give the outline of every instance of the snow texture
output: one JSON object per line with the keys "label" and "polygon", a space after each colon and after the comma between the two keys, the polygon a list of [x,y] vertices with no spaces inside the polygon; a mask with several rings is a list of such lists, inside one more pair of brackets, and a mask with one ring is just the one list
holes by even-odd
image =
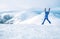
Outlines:
{"label": "snow texture", "polygon": [[[41,25],[42,22],[43,22],[45,13],[43,11],[39,11],[39,9],[38,10],[37,9],[36,10],[34,9],[33,10],[29,9],[29,10],[21,11],[21,12],[16,12],[16,13],[14,12],[14,13],[3,13],[3,14],[1,14],[1,18],[4,20],[3,18],[5,15],[8,15],[12,17],[11,19],[5,22],[5,24],[0,24],[0,39],[60,39],[60,15],[59,15],[60,13],[59,12],[60,12],[60,11],[58,12],[58,11],[55,11],[55,8],[54,11],[53,10],[50,12],[50,14],[49,14],[49,19],[51,21],[51,24],[48,23],[48,21],[45,21],[44,25]],[[59,14],[58,13],[59,13]],[[57,14],[57,15],[56,14]]]}

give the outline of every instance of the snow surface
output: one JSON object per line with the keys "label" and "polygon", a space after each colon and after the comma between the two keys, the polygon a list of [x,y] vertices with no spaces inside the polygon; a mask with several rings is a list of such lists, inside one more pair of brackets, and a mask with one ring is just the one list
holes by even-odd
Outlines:
{"label": "snow surface", "polygon": [[13,24],[9,25],[7,25],[3,24],[5,25],[0,25],[0,39],[60,39],[60,26],[47,25],[42,25],[30,24],[26,24],[22,25],[24,24],[12,25]]}
{"label": "snow surface", "polygon": [[[13,15],[14,16],[13,19],[10,20],[8,21],[6,23],[13,21],[13,24],[0,24],[0,39],[60,39],[60,18],[56,17],[55,15],[52,14],[52,12],[50,12],[50,14],[49,14],[49,20],[51,21],[51,24],[48,23],[48,21],[45,21],[44,25],[41,25],[41,23],[43,22],[44,19],[44,16],[45,15],[44,12],[41,13],[37,13],[38,11],[36,12],[29,11],[27,12],[27,11],[22,11],[23,12],[13,13],[9,15]],[[27,18],[26,16],[28,16]],[[20,17],[22,17],[21,19]],[[25,16],[25,15],[27,15]],[[4,14],[5,15],[5,14]],[[23,16],[24,16],[24,17]],[[24,19],[23,19],[24,18]],[[23,20],[22,19],[23,19]]]}

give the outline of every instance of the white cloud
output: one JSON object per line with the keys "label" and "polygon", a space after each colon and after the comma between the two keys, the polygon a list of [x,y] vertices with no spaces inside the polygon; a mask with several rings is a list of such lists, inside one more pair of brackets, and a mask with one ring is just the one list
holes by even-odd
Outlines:
{"label": "white cloud", "polygon": [[[21,9],[19,8],[24,9],[33,8],[40,7],[38,8],[43,8],[48,7],[46,8],[51,7],[56,7],[60,6],[58,1],[60,0],[2,0],[0,3],[0,5],[1,7],[5,9],[6,7],[7,9],[7,5],[9,9]],[[5,7],[3,7],[3,6],[4,6]]]}
{"label": "white cloud", "polygon": [[0,11],[3,10],[7,10],[8,9],[8,5],[4,4],[0,4]]}

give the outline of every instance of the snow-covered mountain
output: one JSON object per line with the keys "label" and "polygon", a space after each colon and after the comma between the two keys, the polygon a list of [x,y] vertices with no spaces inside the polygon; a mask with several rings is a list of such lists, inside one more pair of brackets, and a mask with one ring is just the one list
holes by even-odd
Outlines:
{"label": "snow-covered mountain", "polygon": [[[44,11],[42,14],[35,16],[32,18],[26,20],[19,23],[17,24],[34,24],[41,25],[44,19],[45,13],[44,15]],[[59,23],[60,21],[60,19],[56,17],[52,14],[50,12],[49,19],[51,22],[51,24],[48,24],[50,23],[46,21],[45,24],[45,25],[60,25]]]}
{"label": "snow-covered mountain", "polygon": [[[24,10],[25,11],[17,12],[17,13],[12,13],[12,14],[10,13],[11,15],[13,15],[13,18],[11,20],[9,20],[6,22],[7,23],[13,20],[14,21],[13,24],[16,24],[16,20],[17,22],[22,22],[23,21],[33,17],[41,14],[41,12],[44,12],[41,9],[28,9],[28,10]],[[7,13],[6,13],[7,14]],[[18,21],[17,20],[18,20]]]}
{"label": "snow-covered mountain", "polygon": [[51,11],[51,12],[55,17],[60,18],[60,8],[53,8]]}
{"label": "snow-covered mountain", "polygon": [[[21,24],[41,24],[44,18],[44,14],[45,15],[42,9],[38,8],[33,8],[35,9],[30,9],[18,12],[10,13],[6,13],[2,14],[2,18],[4,15],[10,14],[8,15],[13,16],[13,18],[5,22],[6,23]],[[57,8],[53,9],[55,8],[51,9],[51,11],[49,17],[49,18],[52,22],[53,25],[57,20],[58,21],[60,20],[60,12],[59,14],[60,10],[59,8]],[[53,24],[53,20],[54,18],[54,22]],[[60,22],[58,22],[56,22],[58,23]],[[46,24],[46,23],[45,22],[45,24]],[[55,21],[55,20],[56,20],[56,21]]]}
{"label": "snow-covered mountain", "polygon": [[[38,11],[35,12],[34,10],[34,12],[29,10],[28,11],[24,11],[16,13],[9,14],[11,16],[12,16],[14,17],[6,22],[7,23],[11,23],[12,22],[14,24],[6,24],[8,25],[5,24],[1,25],[0,23],[0,39],[60,39],[60,18],[57,18],[54,14],[53,16],[52,12],[50,12],[49,17],[50,22],[51,20],[51,24],[48,23],[48,21],[45,21],[44,25],[41,25],[41,23],[42,23],[44,19],[45,13],[43,12],[39,13],[41,12],[37,13]],[[3,15],[2,13],[2,18],[4,16],[8,14],[5,14]]]}

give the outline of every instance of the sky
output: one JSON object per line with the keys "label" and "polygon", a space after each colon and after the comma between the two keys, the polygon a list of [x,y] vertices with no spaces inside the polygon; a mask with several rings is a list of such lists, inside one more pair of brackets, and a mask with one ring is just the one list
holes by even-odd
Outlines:
{"label": "sky", "polygon": [[60,6],[59,2],[60,0],[0,0],[0,10],[23,10],[31,8],[43,8],[41,9],[46,8],[50,8],[48,7],[52,8],[59,7]]}

